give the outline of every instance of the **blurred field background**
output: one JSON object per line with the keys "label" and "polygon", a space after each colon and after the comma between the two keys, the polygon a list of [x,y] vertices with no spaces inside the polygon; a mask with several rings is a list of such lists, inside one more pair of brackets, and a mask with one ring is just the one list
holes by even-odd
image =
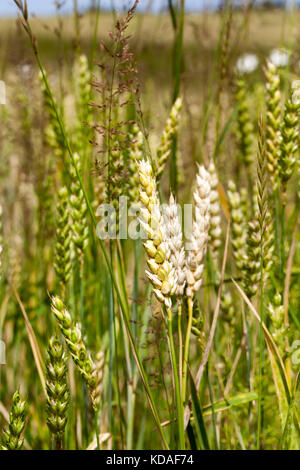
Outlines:
{"label": "blurred field background", "polygon": [[[282,110],[289,94],[290,83],[300,77],[300,11],[285,9],[255,9],[249,0],[230,16],[227,9],[215,12],[185,13],[182,52],[178,48],[178,23],[175,31],[170,13],[152,14],[136,13],[129,25],[130,47],[137,68],[142,115],[151,151],[155,154],[176,93],[183,103],[176,145],[178,168],[178,201],[191,202],[197,162],[208,164],[213,155],[218,172],[222,223],[221,246],[216,267],[210,257],[206,267],[204,287],[194,308],[196,332],[191,341],[190,362],[192,371],[196,372],[208,340],[216,303],[229,216],[228,182],[233,179],[243,189],[249,216],[254,210],[253,193],[256,171],[258,120],[267,113],[265,62],[273,49],[289,50],[289,65],[279,70]],[[6,427],[13,394],[17,389],[27,399],[29,409],[24,448],[47,449],[55,446],[46,424],[47,414],[41,376],[34,353],[39,349],[43,371],[50,336],[58,331],[50,306],[49,294],[60,293],[60,284],[54,266],[59,214],[59,190],[63,183],[71,187],[70,178],[62,162],[67,150],[49,138],[48,127],[53,125],[53,114],[27,37],[20,23],[13,18],[0,18],[0,80],[5,81],[7,104],[0,107],[0,201],[3,211],[0,241],[3,245],[2,276],[0,280],[0,333],[7,346],[6,366],[1,366],[0,387],[0,434]],[[292,403],[285,428],[278,410],[276,389],[266,347],[262,359],[257,322],[248,311],[249,326],[245,327],[245,305],[231,282],[231,275],[240,281],[242,276],[235,264],[234,249],[230,244],[224,282],[231,293],[230,309],[223,303],[209,363],[205,371],[199,394],[203,408],[206,432],[191,420],[185,440],[187,448],[242,449],[299,448],[299,433]],[[89,245],[84,254],[83,269],[73,252],[74,269],[66,287],[64,300],[71,310],[71,316],[84,325],[84,340],[94,357],[100,357],[99,387],[101,410],[97,417],[101,448],[138,449],[162,448],[129,345],[119,306],[103,256],[99,249],[94,231],[87,215]],[[98,28],[95,35],[95,13],[64,16],[59,11],[56,17],[30,19],[39,53],[72,145],[86,154],[83,179],[94,209],[104,194],[103,179],[97,171],[97,148],[88,142],[93,138],[82,121],[101,122],[101,113],[96,108],[87,119],[83,102],[78,102],[78,56],[84,54],[93,73],[99,80],[99,69],[93,65],[107,59],[99,41],[111,44],[109,34],[114,28],[116,14],[100,11]],[[127,241],[111,255],[119,285],[126,291],[134,335],[161,417],[170,447],[180,448],[174,415],[175,403],[165,328],[157,313],[157,302],[150,305],[151,293],[144,275],[145,264],[141,246]],[[295,171],[290,184],[285,210],[286,224],[281,248],[284,253],[280,273],[276,251],[270,283],[265,290],[265,311],[278,292],[284,299],[286,266],[291,247],[295,247],[290,294],[290,344],[299,338],[299,318],[300,296],[298,284],[300,255],[298,226],[298,177]],[[73,364],[68,360],[68,381],[72,396],[63,448],[98,448],[88,392]],[[238,122],[236,89],[237,61],[245,53],[257,55],[258,68],[244,77],[253,145],[251,178],[244,161],[237,135]],[[267,328],[274,329],[288,363],[288,354],[283,345],[288,330],[277,330],[266,312]],[[161,198],[167,201],[171,181],[168,162],[162,177]],[[299,366],[295,366],[289,373],[291,389],[297,394]],[[99,95],[93,89],[90,96],[93,103],[100,103]],[[263,407],[262,417],[256,414],[258,395]],[[38,340],[33,340],[23,309]],[[260,296],[255,294],[253,304],[259,309]],[[270,205],[273,209],[273,190],[270,188]],[[176,90],[176,79],[180,81],[179,94]]]}
{"label": "blurred field background", "polygon": [[[172,96],[174,81],[173,68],[174,30],[168,13],[158,15],[138,13],[130,26],[130,31],[133,35],[131,42],[131,46],[135,56],[141,84],[141,94],[143,102],[143,110],[148,126],[159,132],[165,120]],[[182,68],[181,80],[190,132],[184,148],[185,160],[198,158],[200,141],[197,134],[203,124],[203,110],[207,102],[216,57],[223,18],[221,12],[202,12],[185,15]],[[278,9],[267,11],[250,9],[246,11],[236,11],[233,15],[228,62],[226,73],[226,88],[232,92],[234,88],[235,64],[239,56],[245,53],[255,53],[261,62],[256,72],[249,77],[251,87],[259,93],[260,81],[263,75],[263,63],[272,49],[290,46],[293,50],[291,66],[298,72],[300,54],[298,46],[299,33],[297,26],[300,16],[300,11],[295,11],[291,16],[287,10]],[[34,30],[38,38],[40,53],[49,73],[55,77],[58,63],[67,77],[74,59],[74,47],[75,41],[73,16],[62,16],[60,21],[56,18],[33,18],[32,22]],[[28,65],[32,66],[34,62],[15,19],[0,19],[1,29],[1,68],[3,77],[9,88],[11,81],[21,79],[22,67]],[[90,58],[93,45],[93,30],[95,14],[87,14],[80,16],[80,41],[82,50]],[[100,39],[105,39],[113,28],[114,16],[107,12],[102,12],[99,30]],[[96,60],[101,59],[98,47],[93,51]],[[15,67],[21,72],[17,75]],[[187,131],[185,125],[182,132]],[[217,93],[217,87],[212,93]],[[64,92],[69,93],[66,87]]]}

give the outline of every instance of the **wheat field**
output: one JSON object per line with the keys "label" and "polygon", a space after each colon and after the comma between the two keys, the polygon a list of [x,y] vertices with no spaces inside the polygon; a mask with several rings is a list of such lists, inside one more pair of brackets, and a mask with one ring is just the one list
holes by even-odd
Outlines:
{"label": "wheat field", "polygon": [[158,15],[136,12],[137,2],[131,1],[126,12],[102,12],[98,6],[91,13],[79,14],[75,2],[73,15],[64,16],[57,4],[57,16],[43,19],[29,16],[26,1],[13,0],[19,12],[18,19],[0,18],[0,343],[0,446],[1,450],[300,450],[299,368],[300,360],[300,136],[300,87],[299,10],[256,10],[251,0],[234,9],[230,0],[219,13],[186,14],[183,1],[169,1],[169,10]]}

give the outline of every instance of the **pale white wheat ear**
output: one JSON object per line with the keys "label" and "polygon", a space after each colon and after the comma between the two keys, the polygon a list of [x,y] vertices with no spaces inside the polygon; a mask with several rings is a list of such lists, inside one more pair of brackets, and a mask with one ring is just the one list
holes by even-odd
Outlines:
{"label": "pale white wheat ear", "polygon": [[149,268],[145,273],[154,287],[154,292],[158,300],[165,305],[169,310],[172,306],[171,297],[176,291],[177,285],[176,273],[170,261],[171,252],[167,242],[165,226],[156,189],[156,182],[153,176],[151,164],[147,160],[143,160],[138,164],[139,179],[140,183],[139,188],[139,198],[143,205],[140,220],[141,226],[147,236],[147,241],[143,243],[145,249],[148,255],[147,263]]}
{"label": "pale white wheat ear", "polygon": [[221,236],[222,232],[221,227],[221,210],[219,198],[218,187],[218,176],[216,170],[215,165],[213,161],[211,161],[208,168],[210,174],[211,182],[210,203],[211,201],[210,212],[210,218],[209,239],[209,243],[211,250],[212,256],[215,262],[218,260],[219,248],[221,244]]}
{"label": "pale white wheat ear", "polygon": [[170,250],[170,261],[176,272],[177,278],[177,283],[176,296],[183,296],[186,282],[185,261],[185,251],[183,245],[183,241],[182,228],[178,212],[178,207],[175,200],[173,195],[171,194],[169,201],[169,204],[164,206],[164,216],[166,237]]}
{"label": "pale white wheat ear", "polygon": [[187,283],[186,294],[188,297],[192,298],[199,289],[201,285],[204,266],[204,257],[206,253],[207,245],[209,237],[210,213],[210,204],[211,190],[210,175],[203,166],[199,166],[196,181],[196,187],[194,193],[195,215],[192,230],[191,240],[187,245],[188,252],[186,264],[186,279]]}

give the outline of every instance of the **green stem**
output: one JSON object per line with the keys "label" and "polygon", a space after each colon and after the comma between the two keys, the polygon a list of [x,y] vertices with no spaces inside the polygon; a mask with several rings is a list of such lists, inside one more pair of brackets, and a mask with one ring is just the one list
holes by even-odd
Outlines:
{"label": "green stem", "polygon": [[98,414],[96,411],[94,414],[94,423],[96,438],[97,446],[97,450],[100,450],[100,441],[99,437],[98,422]]}
{"label": "green stem", "polygon": [[192,298],[188,297],[188,322],[186,336],[184,350],[183,366],[182,379],[182,393],[183,403],[185,403],[186,397],[187,372],[188,359],[189,355],[189,351],[191,332],[192,327],[193,309],[193,303]]}
{"label": "green stem", "polygon": [[263,246],[261,241],[260,254],[260,320],[259,343],[259,382],[258,405],[258,410],[257,433],[257,450],[261,449],[260,448],[260,440],[262,424],[262,380],[263,358],[263,330],[262,326],[264,319],[264,304],[263,273],[264,275],[263,266]]}
{"label": "green stem", "polygon": [[179,348],[179,377],[181,396],[182,394],[182,372],[183,354],[183,348],[182,329],[182,306],[181,301],[182,300],[178,299],[178,328]]}
{"label": "green stem", "polygon": [[177,414],[177,418],[179,437],[180,450],[185,450],[184,430],[183,409],[181,396],[180,389],[178,374],[176,357],[174,345],[172,326],[172,314],[171,309],[167,309],[168,319],[168,329],[170,345],[171,357],[174,378],[175,390],[176,402]]}

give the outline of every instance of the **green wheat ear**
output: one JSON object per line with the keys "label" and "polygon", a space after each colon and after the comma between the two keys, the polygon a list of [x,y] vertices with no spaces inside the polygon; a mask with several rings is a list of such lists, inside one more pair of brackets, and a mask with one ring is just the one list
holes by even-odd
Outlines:
{"label": "green wheat ear", "polygon": [[45,131],[45,137],[48,145],[52,148],[54,152],[57,157],[61,157],[65,149],[65,144],[57,118],[56,114],[54,110],[52,100],[48,90],[45,86],[43,78],[41,71],[39,74],[39,78],[41,85],[42,92],[44,100],[44,104],[45,110],[48,114],[49,119],[49,123]]}
{"label": "green wheat ear", "polygon": [[49,342],[48,355],[48,359],[46,367],[47,383],[46,381],[47,393],[47,424],[50,431],[54,438],[56,449],[61,449],[62,447],[63,436],[67,421],[67,411],[69,400],[69,394],[66,375],[67,373],[67,359],[62,345],[57,337],[53,336]]}
{"label": "green wheat ear", "polygon": [[79,324],[74,325],[71,317],[69,313],[66,309],[61,299],[57,296],[51,297],[52,303],[51,308],[58,322],[61,332],[65,339],[68,348],[71,354],[72,358],[82,377],[86,382],[91,398],[94,410],[97,410],[98,404],[96,397],[97,397],[97,373],[95,365],[87,351],[83,341],[81,329]]}
{"label": "green wheat ear", "polygon": [[271,303],[268,306],[268,311],[271,324],[270,326],[270,330],[275,341],[281,356],[284,358],[285,352],[285,345],[287,330],[284,324],[284,307],[282,303],[282,299],[280,294],[276,293],[273,298]]}
{"label": "green wheat ear", "polygon": [[25,426],[27,411],[27,406],[26,402],[21,399],[19,392],[15,392],[13,396],[13,402],[9,417],[9,426],[8,430],[4,431],[4,438],[2,448],[2,450],[20,450],[23,445],[23,439],[21,436],[24,430]]}
{"label": "green wheat ear", "polygon": [[266,137],[265,145],[266,149],[267,167],[270,175],[273,188],[275,189],[278,175],[278,167],[277,163],[278,153],[278,140],[280,131],[281,109],[280,77],[275,66],[270,62],[268,61],[265,74],[267,80],[266,85]]}
{"label": "green wheat ear", "polygon": [[245,248],[246,244],[247,234],[247,220],[245,217],[244,207],[241,195],[237,190],[235,183],[232,181],[230,181],[228,187],[228,199],[230,212],[231,222],[231,241],[233,248],[233,253],[236,263],[236,265],[239,270],[243,270],[245,260],[246,252]]}
{"label": "green wheat ear", "polygon": [[165,169],[166,164],[169,157],[171,153],[172,147],[173,137],[177,135],[179,121],[180,117],[180,112],[182,108],[182,102],[181,98],[177,98],[171,109],[170,114],[166,122],[165,128],[162,135],[160,144],[157,150],[156,163],[156,180],[159,181]]}
{"label": "green wheat ear", "polygon": [[247,169],[252,165],[253,161],[253,125],[250,118],[249,107],[247,96],[247,90],[246,85],[244,79],[240,77],[237,79],[236,86],[236,100],[238,109],[237,124],[237,143],[239,154],[240,159]]}
{"label": "green wheat ear", "polygon": [[298,133],[300,102],[297,95],[299,92],[299,87],[297,83],[292,87],[289,98],[286,103],[283,119],[281,126],[279,140],[279,157],[278,161],[279,167],[279,177],[283,187],[284,192],[285,194],[288,180],[291,178],[296,164],[296,153],[298,150]]}
{"label": "green wheat ear", "polygon": [[248,232],[246,250],[246,255],[242,272],[245,278],[244,281],[244,288],[246,293],[249,298],[253,296],[257,293],[260,277],[260,255],[261,239],[260,226],[258,220],[254,219],[253,221],[249,222],[248,227]]}
{"label": "green wheat ear", "polygon": [[66,284],[70,278],[71,268],[71,229],[69,221],[68,194],[66,187],[64,187],[59,190],[58,195],[59,201],[57,209],[58,213],[56,232],[55,261],[54,267],[57,275],[60,281],[63,293]]}
{"label": "green wheat ear", "polygon": [[[85,200],[84,195],[79,182],[74,168],[71,166],[71,176],[72,180],[71,189],[70,205],[71,207],[72,229],[73,233],[72,238],[73,242],[77,249],[80,257],[82,259],[84,251],[88,244],[89,231],[87,223],[87,206]],[[81,164],[79,155],[75,152],[74,157],[78,170],[81,171]]]}
{"label": "green wheat ear", "polygon": [[129,171],[128,191],[128,195],[131,203],[136,203],[138,200],[138,187],[139,183],[138,170],[138,165],[143,157],[143,153],[144,137],[137,124],[133,124],[131,131],[131,141],[129,153],[128,171]]}

